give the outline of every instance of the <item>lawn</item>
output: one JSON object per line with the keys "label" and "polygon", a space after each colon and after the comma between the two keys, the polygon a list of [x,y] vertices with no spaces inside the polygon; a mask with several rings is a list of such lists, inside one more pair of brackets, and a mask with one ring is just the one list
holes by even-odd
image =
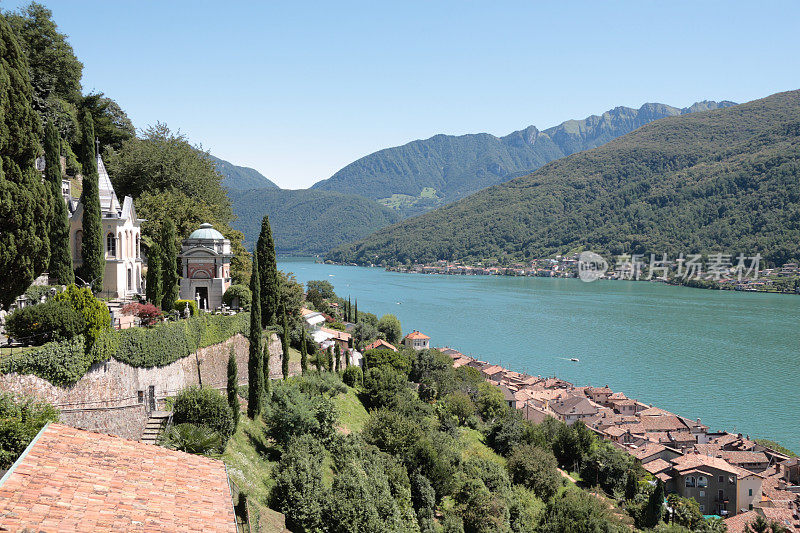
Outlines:
{"label": "lawn", "polygon": [[265,434],[265,425],[261,419],[251,420],[243,412],[236,431],[228,443],[222,457],[227,467],[229,476],[243,494],[260,504],[265,505],[272,483],[271,474],[276,462],[269,458],[277,458],[277,453]]}
{"label": "lawn", "polygon": [[369,415],[357,395],[355,389],[348,388],[347,392],[339,395],[333,400],[339,414],[339,424],[347,433],[356,432],[360,432],[363,428],[369,417]]}

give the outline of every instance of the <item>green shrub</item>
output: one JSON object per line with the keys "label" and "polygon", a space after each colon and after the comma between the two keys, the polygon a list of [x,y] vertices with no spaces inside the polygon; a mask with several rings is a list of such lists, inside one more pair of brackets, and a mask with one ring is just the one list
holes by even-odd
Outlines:
{"label": "green shrub", "polygon": [[198,311],[197,302],[194,300],[183,299],[179,299],[174,302],[174,309],[178,311],[183,316],[184,311],[187,304],[189,305],[190,312],[190,316],[193,317],[198,316],[199,312]]}
{"label": "green shrub", "polygon": [[53,299],[57,302],[66,302],[78,313],[82,315],[85,321],[85,327],[84,334],[87,343],[90,347],[102,331],[109,329],[111,326],[111,319],[109,311],[106,305],[95,297],[89,288],[84,287],[80,288],[74,285],[70,285],[62,292],[56,295]]}
{"label": "green shrub", "polygon": [[311,396],[302,392],[297,384],[290,382],[280,382],[275,388],[272,394],[272,400],[267,408],[264,418],[269,428],[268,433],[279,445],[286,446],[290,440],[305,434],[311,434],[324,445],[328,445],[336,433],[337,411],[332,401],[326,397],[317,395]]}
{"label": "green shrub", "polygon": [[93,362],[90,354],[86,353],[84,336],[80,335],[67,341],[61,342],[52,342],[35,349],[26,351],[7,358],[3,362],[3,373],[15,372],[21,374],[33,374],[56,385],[62,386],[75,383],[86,373]]}
{"label": "green shrub", "polygon": [[183,451],[189,453],[206,455],[220,453],[224,450],[223,440],[220,434],[206,426],[189,423],[183,423],[172,426],[166,430],[159,440],[159,444],[168,448]]}
{"label": "green shrub", "polygon": [[28,398],[15,399],[12,394],[0,392],[0,469],[6,469],[15,461],[45,424],[49,422],[58,420],[58,411],[48,403]]}
{"label": "green shrub", "polygon": [[32,285],[25,291],[25,296],[31,301],[36,302],[40,302],[42,296],[49,297],[50,291],[54,289],[56,293],[61,291],[61,286],[56,285],[52,286],[48,285]]}
{"label": "green shrub", "polygon": [[355,365],[351,365],[346,368],[343,374],[342,379],[344,383],[350,387],[355,388],[360,388],[363,383],[363,372],[361,368]]}
{"label": "green shrub", "polygon": [[249,309],[252,299],[252,292],[248,286],[241,284],[236,284],[230,286],[225,292],[223,296],[223,303],[229,307],[233,307],[234,300],[238,298],[238,302],[239,308],[245,309]]}
{"label": "green shrub", "polygon": [[329,372],[324,373],[308,373],[298,378],[297,382],[301,391],[307,394],[314,395],[329,395],[332,397],[344,392],[347,390],[338,374]]}
{"label": "green shrub", "polygon": [[376,348],[364,352],[364,357],[365,369],[377,368],[384,366],[389,366],[407,376],[412,367],[412,361],[408,354],[401,351],[396,351],[386,348]]}
{"label": "green shrub", "polygon": [[84,317],[73,309],[66,301],[51,301],[18,309],[8,316],[6,328],[9,336],[27,344],[40,345],[50,342],[70,339],[84,332],[86,328],[86,323]]}
{"label": "green shrub", "polygon": [[204,426],[220,434],[223,446],[234,432],[233,416],[225,396],[215,389],[204,387],[190,387],[180,392],[175,398],[173,409],[173,420],[176,425],[188,423]]}

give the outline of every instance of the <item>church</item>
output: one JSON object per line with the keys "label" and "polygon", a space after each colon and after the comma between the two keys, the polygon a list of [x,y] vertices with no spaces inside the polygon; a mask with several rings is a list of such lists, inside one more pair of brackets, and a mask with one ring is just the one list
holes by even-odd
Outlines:
{"label": "church", "polygon": [[[142,287],[141,226],[142,220],[137,217],[132,198],[128,196],[120,203],[113,188],[109,175],[99,153],[97,159],[99,193],[105,257],[105,269],[101,296],[113,298],[131,298],[143,292]],[[72,197],[69,180],[62,180],[62,190],[70,216],[70,246],[73,264],[76,269],[82,265],[81,252],[83,234],[82,225],[84,208],[79,199]],[[89,283],[93,280],[83,280]]]}

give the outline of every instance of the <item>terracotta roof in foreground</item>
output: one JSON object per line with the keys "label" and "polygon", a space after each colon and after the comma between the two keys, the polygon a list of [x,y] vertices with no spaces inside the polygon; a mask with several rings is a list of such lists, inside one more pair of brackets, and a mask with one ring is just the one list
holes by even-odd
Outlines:
{"label": "terracotta roof in foreground", "polygon": [[225,465],[220,461],[107,435],[80,430],[59,424],[49,424],[39,434],[0,485],[0,528],[11,531],[27,529],[35,531],[173,531],[236,532],[235,519]]}

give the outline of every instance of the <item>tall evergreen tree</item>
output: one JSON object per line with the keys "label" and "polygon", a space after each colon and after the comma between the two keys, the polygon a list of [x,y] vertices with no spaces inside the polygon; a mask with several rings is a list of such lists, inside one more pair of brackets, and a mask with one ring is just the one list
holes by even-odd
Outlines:
{"label": "tall evergreen tree", "polygon": [[340,372],[341,368],[341,355],[342,355],[340,346],[337,342],[335,345],[335,369],[337,373]]}
{"label": "tall evergreen tree", "polygon": [[170,311],[174,308],[174,304],[178,297],[178,274],[176,245],[175,226],[172,220],[168,219],[162,227],[161,241],[160,245],[161,255],[161,266],[162,270],[161,274],[163,295],[160,304],[162,309],[166,311]]}
{"label": "tall evergreen tree", "polygon": [[74,283],[74,276],[72,258],[69,240],[69,218],[66,204],[62,197],[61,191],[60,140],[56,126],[52,121],[46,125],[44,139],[46,167],[45,172],[46,180],[50,183],[53,202],[53,214],[50,223],[50,259],[48,271],[50,276],[56,278],[60,284],[67,285]]}
{"label": "tall evergreen tree", "polygon": [[234,428],[238,425],[240,414],[240,409],[238,397],[238,371],[235,351],[233,347],[231,347],[229,357],[227,371],[227,399],[233,415],[234,423]]}
{"label": "tall evergreen tree", "polygon": [[348,296],[348,300],[345,309],[346,316],[345,318],[346,322],[351,322],[351,305],[350,296]]}
{"label": "tall evergreen tree", "polygon": [[23,294],[32,281],[49,266],[49,215],[51,208],[50,188],[44,185],[34,165],[38,150],[38,139],[41,135],[41,124],[32,106],[33,93],[25,57],[5,17],[0,14],[0,81],[0,131],[0,303],[7,308],[19,295]]}
{"label": "tall evergreen tree", "polygon": [[360,322],[359,321],[358,310],[357,298],[355,301],[354,319],[353,322],[356,323]]}
{"label": "tall evergreen tree", "polygon": [[261,401],[263,394],[264,380],[262,346],[261,348],[262,337],[259,270],[258,265],[258,256],[254,253],[250,285],[252,296],[250,315],[248,374],[248,417],[254,419],[261,411]]}
{"label": "tall evergreen tree", "polygon": [[656,526],[661,520],[663,512],[664,488],[663,483],[657,479],[655,488],[649,497],[645,508],[644,519],[644,523],[645,527],[652,528]]}
{"label": "tall evergreen tree", "polygon": [[301,357],[301,373],[304,374],[308,371],[308,358],[306,340],[306,332],[305,328],[302,328],[301,333],[300,351]]}
{"label": "tall evergreen tree", "polygon": [[262,225],[254,256],[258,255],[258,263],[261,270],[259,274],[261,285],[261,313],[262,327],[277,324],[280,301],[280,280],[277,269],[274,242],[268,215],[265,215],[262,220]]}
{"label": "tall evergreen tree", "polygon": [[289,329],[285,306],[282,309],[282,334],[281,338],[282,348],[282,372],[284,380],[288,379],[289,375]]}
{"label": "tall evergreen tree", "polygon": [[91,283],[94,291],[102,290],[105,262],[104,241],[101,220],[101,209],[99,195],[98,174],[95,147],[94,127],[92,117],[89,112],[84,112],[82,123],[82,141],[80,149],[80,161],[83,171],[81,203],[83,207],[82,224],[82,246],[81,251],[82,265],[80,269],[81,276],[87,283]]}
{"label": "tall evergreen tree", "polygon": [[333,348],[329,346],[326,352],[326,365],[327,369],[329,372],[333,370]]}
{"label": "tall evergreen tree", "polygon": [[161,262],[162,260],[161,251],[158,245],[154,243],[149,247],[147,256],[148,262],[146,280],[146,298],[152,305],[160,306],[163,297],[162,284],[162,267]]}

